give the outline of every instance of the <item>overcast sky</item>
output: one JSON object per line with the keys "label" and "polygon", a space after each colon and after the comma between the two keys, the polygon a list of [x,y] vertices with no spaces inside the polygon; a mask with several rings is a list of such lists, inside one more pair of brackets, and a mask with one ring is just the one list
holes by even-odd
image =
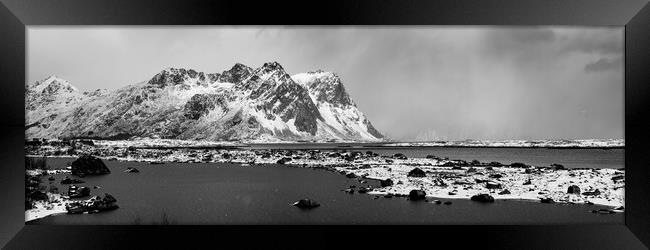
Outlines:
{"label": "overcast sky", "polygon": [[266,62],[277,61],[291,74],[321,69],[338,73],[351,97],[379,131],[392,138],[401,140],[428,139],[460,140],[465,139],[539,139],[624,138],[623,27],[445,26],[387,27],[255,27],[179,26],[173,27],[29,26],[28,31],[28,82],[37,81],[53,74],[68,80],[81,90],[93,90],[99,88],[114,89],[147,80],[166,67],[190,68],[208,73],[227,71],[236,61],[255,68]]}

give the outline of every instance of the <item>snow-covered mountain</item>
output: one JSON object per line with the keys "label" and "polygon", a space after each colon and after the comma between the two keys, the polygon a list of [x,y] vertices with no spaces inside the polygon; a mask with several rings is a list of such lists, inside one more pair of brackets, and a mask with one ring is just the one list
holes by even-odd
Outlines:
{"label": "snow-covered mountain", "polygon": [[65,80],[53,76],[26,86],[26,137],[31,138],[73,138],[84,137],[118,139],[141,137],[196,140],[257,142],[280,141],[378,141],[383,138],[350,98],[336,73],[318,71],[289,76],[282,66],[275,61],[254,69],[239,63],[221,73],[206,73],[183,69],[168,68],[155,75],[149,80],[111,91],[101,90],[90,92],[81,92]]}

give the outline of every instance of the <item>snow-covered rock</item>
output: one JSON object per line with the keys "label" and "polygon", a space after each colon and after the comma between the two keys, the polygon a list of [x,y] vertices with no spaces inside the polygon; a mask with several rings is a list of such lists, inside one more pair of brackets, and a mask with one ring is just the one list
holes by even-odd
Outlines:
{"label": "snow-covered rock", "polygon": [[256,142],[297,141],[380,141],[383,136],[375,129],[350,98],[337,75],[333,73],[320,71],[290,76],[278,62],[271,62],[254,69],[239,63],[221,73],[207,73],[184,69],[168,68],[155,75],[151,79],[115,90],[99,90],[82,93],[66,81],[55,76],[27,85],[26,96],[26,138],[82,138],[129,139],[135,137],[192,140]]}

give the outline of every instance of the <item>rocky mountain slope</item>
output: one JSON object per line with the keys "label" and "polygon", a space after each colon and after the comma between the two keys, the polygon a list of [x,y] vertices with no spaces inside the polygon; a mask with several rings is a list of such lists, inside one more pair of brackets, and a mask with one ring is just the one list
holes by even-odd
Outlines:
{"label": "rocky mountain slope", "polygon": [[91,92],[81,92],[67,81],[55,76],[26,85],[26,138],[87,138],[124,139],[139,137],[220,141],[263,142],[276,141],[378,141],[383,138],[348,95],[340,79],[335,73],[319,71],[298,74],[293,76],[288,75],[280,64],[272,62],[255,69],[239,63],[221,73],[206,73],[183,69],[167,68],[148,80],[115,90],[98,90]]}

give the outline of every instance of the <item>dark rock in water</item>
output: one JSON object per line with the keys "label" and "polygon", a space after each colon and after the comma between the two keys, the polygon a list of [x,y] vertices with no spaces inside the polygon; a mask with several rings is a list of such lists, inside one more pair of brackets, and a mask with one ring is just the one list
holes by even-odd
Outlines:
{"label": "dark rock in water", "polygon": [[566,169],[563,165],[554,163],[550,165],[551,169],[556,170],[564,170]]}
{"label": "dark rock in water", "polygon": [[40,191],[36,190],[36,191],[31,192],[27,194],[26,193],[26,198],[30,200],[47,200],[49,199],[46,193],[44,193]]}
{"label": "dark rock in water", "polygon": [[109,174],[110,170],[106,166],[99,158],[94,157],[90,155],[83,155],[73,162],[72,161],[71,167],[72,175],[80,176],[87,175],[96,175]]}
{"label": "dark rock in water", "polygon": [[554,200],[551,198],[541,198],[540,201],[542,203],[554,203]]}
{"label": "dark rock in water", "polygon": [[129,167],[123,172],[132,173],[138,173],[141,172],[137,169],[133,167]]}
{"label": "dark rock in water", "polygon": [[437,157],[433,155],[428,155],[427,154],[426,159],[437,159]]}
{"label": "dark rock in water", "polygon": [[441,204],[443,203],[439,200],[434,200],[433,203],[437,204]]}
{"label": "dark rock in water", "polygon": [[111,195],[107,193],[105,193],[105,195],[103,199],[101,200],[107,203],[117,202],[116,198]]}
{"label": "dark rock in water", "polygon": [[343,191],[349,194],[353,194],[354,193],[354,189],[350,188],[346,189],[343,190]]}
{"label": "dark rock in water", "polygon": [[517,168],[529,168],[530,166],[523,163],[517,162],[510,164],[510,167]]}
{"label": "dark rock in water", "polygon": [[487,165],[492,166],[489,168],[492,169],[491,167],[499,167],[503,166],[503,164],[499,162],[494,161],[492,162],[491,162]]}
{"label": "dark rock in water", "polygon": [[404,154],[400,153],[397,153],[393,155],[393,159],[394,158],[402,160],[406,160],[407,158]]}
{"label": "dark rock in water", "polygon": [[426,173],[422,170],[419,168],[415,168],[409,172],[407,176],[410,177],[426,177]]}
{"label": "dark rock in water", "polygon": [[450,201],[445,201],[444,204],[446,205],[450,205],[453,203]]}
{"label": "dark rock in water", "polygon": [[90,195],[90,188],[86,187],[78,187],[74,185],[70,185],[68,189],[68,196],[71,198],[80,198],[85,197]]}
{"label": "dark rock in water", "polygon": [[595,189],[597,190],[584,192],[583,191],[582,195],[591,196],[597,196],[601,194],[602,193],[598,190],[600,189]]}
{"label": "dark rock in water", "polygon": [[51,176],[47,179],[50,181],[54,181],[56,179],[52,176]]}
{"label": "dark rock in water", "polygon": [[503,186],[499,183],[498,183],[491,181],[487,181],[486,184],[486,188],[489,189],[501,189],[502,187]]}
{"label": "dark rock in water", "polygon": [[321,205],[317,202],[309,199],[302,199],[292,204],[295,206],[302,209],[310,209],[315,208],[320,206]]}
{"label": "dark rock in water", "polygon": [[511,194],[511,192],[507,189],[505,189],[497,194],[502,195]]}
{"label": "dark rock in water", "polygon": [[283,158],[277,161],[276,163],[279,164],[284,164],[292,160],[292,158],[287,157],[283,157]]}
{"label": "dark rock in water", "polygon": [[383,187],[392,186],[393,185],[393,181],[391,179],[387,179],[385,180],[380,180],[380,184],[382,188]]}
{"label": "dark rock in water", "polygon": [[101,198],[98,196],[92,197],[91,199],[83,201],[72,202],[72,203],[66,205],[66,209],[68,214],[80,214],[85,212],[90,213],[95,213],[112,210],[119,208],[120,207],[115,204],[116,200],[113,196],[109,194],[105,194],[105,198]]}
{"label": "dark rock in water", "polygon": [[495,201],[493,197],[488,194],[479,194],[471,197],[471,200],[474,201],[480,202],[491,203]]}
{"label": "dark rock in water", "polygon": [[592,210],[592,213],[605,214],[613,214],[617,212],[610,210],[612,209],[599,209],[597,210]]}
{"label": "dark rock in water", "polygon": [[409,199],[413,201],[421,200],[425,199],[426,193],[422,190],[411,190],[409,193]]}
{"label": "dark rock in water", "polygon": [[357,176],[353,173],[349,173],[345,175],[347,176],[345,177],[350,178],[356,178]]}
{"label": "dark rock in water", "polygon": [[62,184],[75,184],[84,183],[85,181],[77,179],[72,179],[67,176],[62,180],[59,182]]}
{"label": "dark rock in water", "polygon": [[383,198],[391,198],[394,196],[391,194],[387,194],[383,196],[385,197]]}
{"label": "dark rock in water", "polygon": [[360,187],[358,191],[360,193],[366,193],[372,190],[372,189],[365,187]]}
{"label": "dark rock in water", "polygon": [[567,192],[569,194],[580,194],[580,188],[576,185],[572,185],[568,187]]}

